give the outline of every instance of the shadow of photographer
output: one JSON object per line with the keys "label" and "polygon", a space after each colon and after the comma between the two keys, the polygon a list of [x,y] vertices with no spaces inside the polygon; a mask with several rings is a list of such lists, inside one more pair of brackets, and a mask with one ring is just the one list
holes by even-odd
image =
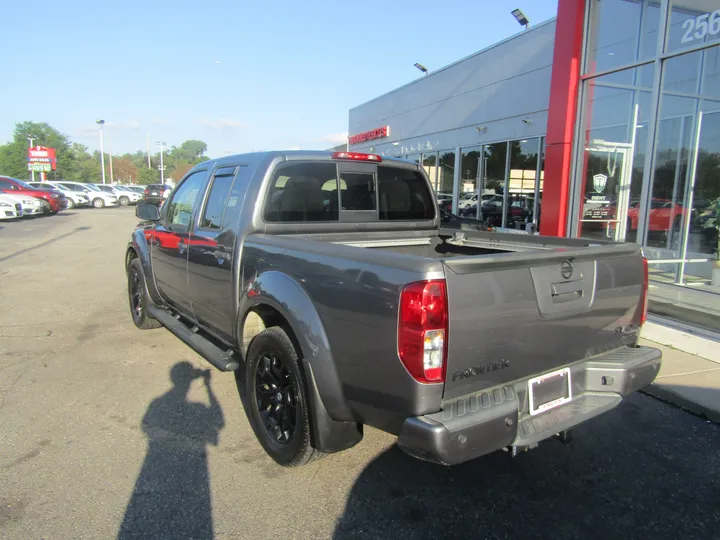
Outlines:
{"label": "shadow of photographer", "polygon": [[[142,421],[142,428],[148,439],[148,451],[125,512],[117,539],[146,538],[213,538],[211,499],[206,446],[218,444],[220,430],[224,427],[223,413],[210,385],[211,371],[195,369],[189,362],[183,361],[174,365],[169,372],[173,388],[151,402]],[[188,401],[188,394],[192,381],[203,379],[210,405]]]}

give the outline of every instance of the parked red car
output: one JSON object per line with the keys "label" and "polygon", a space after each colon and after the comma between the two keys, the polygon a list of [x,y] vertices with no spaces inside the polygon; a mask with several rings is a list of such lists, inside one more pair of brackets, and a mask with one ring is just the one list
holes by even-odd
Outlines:
{"label": "parked red car", "polygon": [[[649,216],[648,231],[665,232],[674,229],[679,229],[686,213],[686,209],[680,205],[667,200],[652,198]],[[632,200],[628,212],[628,219],[631,230],[637,230],[639,217],[639,202]]]}
{"label": "parked red car", "polygon": [[23,181],[4,176],[0,176],[0,191],[12,195],[17,195],[34,197],[41,200],[45,208],[45,213],[50,213],[54,214],[67,207],[67,199],[62,193],[56,190],[47,190],[34,188]]}

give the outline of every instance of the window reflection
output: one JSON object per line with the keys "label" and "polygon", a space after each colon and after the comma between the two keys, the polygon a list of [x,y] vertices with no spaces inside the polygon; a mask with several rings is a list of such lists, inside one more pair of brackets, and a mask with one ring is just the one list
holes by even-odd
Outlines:
{"label": "window reflection", "polygon": [[[644,0],[635,1],[621,0],[592,0],[590,11],[591,24],[588,36],[588,56],[586,62],[586,73],[594,73],[606,71],[654,57],[657,51],[658,29],[660,14],[660,2]],[[624,84],[633,84],[632,80],[617,81]],[[627,78],[628,72],[621,75]]]}
{"label": "window reflection", "polygon": [[705,0],[672,0],[666,42],[666,51],[674,51],[720,40],[720,7],[716,2]]}
{"label": "window reflection", "polygon": [[[586,81],[584,115],[585,126],[584,131],[585,150],[582,163],[578,236],[621,241],[635,241],[634,228],[629,226],[632,203],[640,197],[648,138],[649,117],[651,106],[651,92],[643,87],[618,88],[608,81],[608,75]],[[631,68],[629,78],[634,79],[636,70]]]}

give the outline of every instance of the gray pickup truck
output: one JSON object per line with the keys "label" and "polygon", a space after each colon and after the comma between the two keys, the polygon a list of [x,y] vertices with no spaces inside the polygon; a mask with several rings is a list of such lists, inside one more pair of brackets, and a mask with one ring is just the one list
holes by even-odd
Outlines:
{"label": "gray pickup truck", "polygon": [[162,207],[140,203],[135,212],[142,221],[132,235],[125,256],[132,321],[141,329],[164,326],[219,370],[234,372],[247,417],[262,447],[279,465],[300,466],[318,456],[351,448],[362,439],[364,424],[394,434],[401,448],[417,458],[453,465],[502,449],[518,452],[549,438],[569,439],[570,428],[618,405],[623,397],[653,382],[661,364],[661,352],[637,344],[646,313],[647,265],[638,245],[502,233],[461,226],[446,228],[424,170],[411,162],[349,152],[267,152],[226,157],[197,165],[179,183]]}

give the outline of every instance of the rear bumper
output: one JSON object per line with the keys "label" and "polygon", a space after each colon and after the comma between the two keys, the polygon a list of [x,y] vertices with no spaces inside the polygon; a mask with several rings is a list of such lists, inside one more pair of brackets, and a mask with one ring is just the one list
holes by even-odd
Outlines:
{"label": "rear bumper", "polygon": [[602,354],[570,366],[572,377],[573,401],[535,416],[528,414],[527,379],[518,381],[444,403],[443,411],[419,417],[412,417],[405,420],[398,436],[398,445],[409,454],[419,458],[448,465],[458,464],[509,446],[529,446],[568,429],[617,406],[624,397],[648,385],[655,379],[661,364],[661,351],[646,347],[627,348]]}

